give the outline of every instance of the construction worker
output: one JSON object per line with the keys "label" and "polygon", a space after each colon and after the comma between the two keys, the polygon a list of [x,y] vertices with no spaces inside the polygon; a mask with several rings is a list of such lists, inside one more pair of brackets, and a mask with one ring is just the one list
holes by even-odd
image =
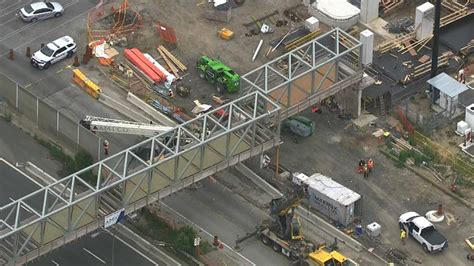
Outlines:
{"label": "construction worker", "polygon": [[364,160],[360,160],[358,166],[358,173],[363,173],[363,168],[365,164],[365,161]]}
{"label": "construction worker", "polygon": [[106,140],[105,139],[103,143],[104,151],[105,156],[108,156],[109,152],[109,142]]}
{"label": "construction worker", "polygon": [[463,68],[459,70],[458,73],[458,82],[463,83],[464,85],[465,81],[465,75],[464,70]]}
{"label": "construction worker", "polygon": [[400,234],[400,238],[401,240],[403,245],[405,245],[405,240],[407,236],[406,231],[403,229],[401,229]]}
{"label": "construction worker", "polygon": [[371,172],[374,167],[374,161],[370,158],[368,161],[367,166],[368,164],[368,169],[369,173]]}
{"label": "construction worker", "polygon": [[220,243],[219,242],[218,237],[219,236],[215,235],[213,241],[213,245],[217,247],[217,245],[218,247]]}
{"label": "construction worker", "polygon": [[364,178],[368,178],[369,172],[367,164],[364,164],[363,168]]}

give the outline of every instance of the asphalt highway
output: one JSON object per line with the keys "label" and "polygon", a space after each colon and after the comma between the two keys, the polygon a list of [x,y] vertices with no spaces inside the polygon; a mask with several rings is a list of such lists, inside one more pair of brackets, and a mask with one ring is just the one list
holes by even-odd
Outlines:
{"label": "asphalt highway", "polygon": [[80,239],[58,249],[27,264],[31,266],[38,266],[65,265],[69,266],[80,265],[86,265],[90,266],[97,265],[113,265],[117,266],[140,265],[144,266],[161,264],[150,259],[138,253],[139,251],[132,247],[121,239],[106,232],[101,232],[97,234],[92,234],[85,236]]}
{"label": "asphalt highway", "polygon": [[[26,55],[26,50],[29,46],[32,53],[40,49],[42,44],[46,44],[62,36],[69,35],[74,39],[78,46],[77,56],[81,58],[87,43],[87,19],[89,11],[98,3],[94,0],[58,0],[66,10],[61,17],[30,23],[23,22],[17,13],[22,6],[33,1],[27,0],[16,0],[12,1],[0,1],[0,48],[0,73],[12,80],[77,123],[87,115],[103,117],[107,118],[124,119],[121,114],[99,103],[72,82],[73,59],[65,59],[53,65],[48,70],[38,70],[31,66],[30,60]],[[123,149],[135,143],[136,138],[127,138],[115,135],[105,135],[113,145],[111,151]],[[8,55],[11,48],[14,52],[14,60],[9,60]]]}
{"label": "asphalt highway", "polygon": [[[40,188],[40,185],[27,176],[25,172],[15,167],[16,162],[19,162],[19,166],[27,161],[33,162],[44,170],[55,176],[53,171],[58,168],[57,162],[49,159],[48,152],[45,148],[36,143],[32,137],[13,125],[0,119],[0,174],[0,206],[4,206],[13,200],[20,198]],[[124,243],[121,239],[114,237],[107,232],[102,231],[98,234],[93,234],[85,236],[80,239],[60,248],[45,256],[39,258],[27,265],[104,265],[104,261],[110,266],[114,260],[114,265],[153,265],[157,264],[164,265],[166,264],[155,259],[152,261],[134,247]],[[42,198],[27,203],[36,210],[40,210],[42,206]],[[26,210],[22,209],[21,215],[28,215]]]}

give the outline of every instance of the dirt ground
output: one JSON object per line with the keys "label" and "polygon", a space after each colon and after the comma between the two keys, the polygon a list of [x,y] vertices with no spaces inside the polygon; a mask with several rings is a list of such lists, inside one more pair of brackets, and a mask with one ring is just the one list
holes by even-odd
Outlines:
{"label": "dirt ground", "polygon": [[[178,74],[184,76],[181,83],[191,89],[191,96],[186,98],[176,97],[171,101],[177,106],[182,108],[189,113],[194,106],[193,102],[196,98],[203,103],[212,104],[211,95],[218,95],[214,86],[199,78],[195,65],[200,56],[205,55],[219,59],[233,69],[237,73],[242,75],[270,60],[263,55],[267,53],[271,41],[280,37],[287,33],[291,27],[302,26],[305,21],[294,23],[283,15],[284,8],[295,6],[298,2],[287,0],[246,1],[243,6],[232,9],[230,23],[212,21],[204,18],[204,13],[214,9],[208,1],[172,0],[130,0],[129,6],[143,16],[143,27],[129,39],[128,47],[136,47],[143,51],[149,53],[156,58],[160,58],[156,48],[159,44],[163,44],[182,62],[187,66],[188,70]],[[258,18],[273,12],[275,9],[280,13],[273,17],[273,21],[285,19],[290,22],[287,26],[275,27],[269,19],[263,21],[271,26],[275,31],[274,33],[254,35],[249,37],[244,35],[250,31],[242,24],[252,22],[252,16]],[[159,37],[156,27],[158,21],[174,29],[178,40],[175,47],[165,44]],[[220,39],[217,35],[217,31],[225,27],[234,31],[234,38],[229,41]],[[260,40],[264,41],[258,56],[254,63],[250,60]],[[309,16],[303,5],[296,9],[304,20]],[[120,1],[109,1],[105,8],[107,11],[113,5],[117,8]],[[233,99],[239,97],[240,93],[226,93],[223,97]],[[121,54],[115,60],[121,60]],[[114,47],[120,51],[121,48]]]}
{"label": "dirt ground", "polygon": [[[322,114],[307,113],[303,114],[314,121],[316,125],[316,131],[314,135],[306,139],[300,139],[296,144],[291,136],[287,134],[282,135],[284,143],[281,147],[280,152],[281,164],[293,172],[300,171],[307,174],[319,172],[330,177],[363,196],[363,212],[362,223],[364,227],[373,222],[379,223],[382,228],[382,234],[380,242],[364,242],[369,247],[374,247],[376,252],[383,256],[385,250],[389,248],[396,248],[404,252],[408,257],[408,264],[414,264],[411,259],[420,260],[426,265],[466,265],[465,257],[468,251],[463,239],[474,233],[474,226],[471,222],[474,214],[469,208],[443,193],[431,184],[407,169],[395,166],[394,162],[379,151],[379,142],[370,134],[373,129],[361,130],[346,126],[351,122],[338,119],[336,114],[324,110]],[[441,232],[448,238],[450,245],[448,249],[440,254],[432,255],[425,254],[419,244],[410,238],[405,246],[401,245],[398,228],[398,218],[400,214],[409,211],[416,211],[423,215],[428,211],[436,209],[439,204],[443,204],[447,217],[442,223],[438,224]],[[358,160],[370,158],[374,159],[376,167],[367,180],[355,171]],[[273,171],[261,170],[260,173],[268,177],[274,175]]]}

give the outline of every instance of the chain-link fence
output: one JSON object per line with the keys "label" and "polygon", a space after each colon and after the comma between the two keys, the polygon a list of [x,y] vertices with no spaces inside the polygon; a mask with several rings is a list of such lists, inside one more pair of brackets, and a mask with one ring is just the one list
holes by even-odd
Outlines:
{"label": "chain-link fence", "polygon": [[13,108],[17,111],[21,118],[25,118],[33,124],[34,133],[41,133],[42,137],[47,137],[51,141],[76,153],[79,149],[83,149],[91,154],[95,160],[100,159],[101,149],[102,149],[101,138],[83,127],[78,122],[80,121],[74,121],[64,115],[51,106],[34,95],[14,81],[0,73],[0,96],[7,102],[9,106]]}

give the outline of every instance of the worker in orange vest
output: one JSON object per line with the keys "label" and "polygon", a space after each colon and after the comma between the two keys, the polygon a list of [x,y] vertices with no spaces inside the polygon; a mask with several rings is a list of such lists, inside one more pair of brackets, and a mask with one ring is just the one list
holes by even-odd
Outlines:
{"label": "worker in orange vest", "polygon": [[367,164],[368,168],[368,171],[371,172],[374,167],[374,161],[371,159],[369,159]]}
{"label": "worker in orange vest", "polygon": [[364,169],[365,162],[364,160],[360,160],[358,166],[358,173],[363,173],[363,169]]}

